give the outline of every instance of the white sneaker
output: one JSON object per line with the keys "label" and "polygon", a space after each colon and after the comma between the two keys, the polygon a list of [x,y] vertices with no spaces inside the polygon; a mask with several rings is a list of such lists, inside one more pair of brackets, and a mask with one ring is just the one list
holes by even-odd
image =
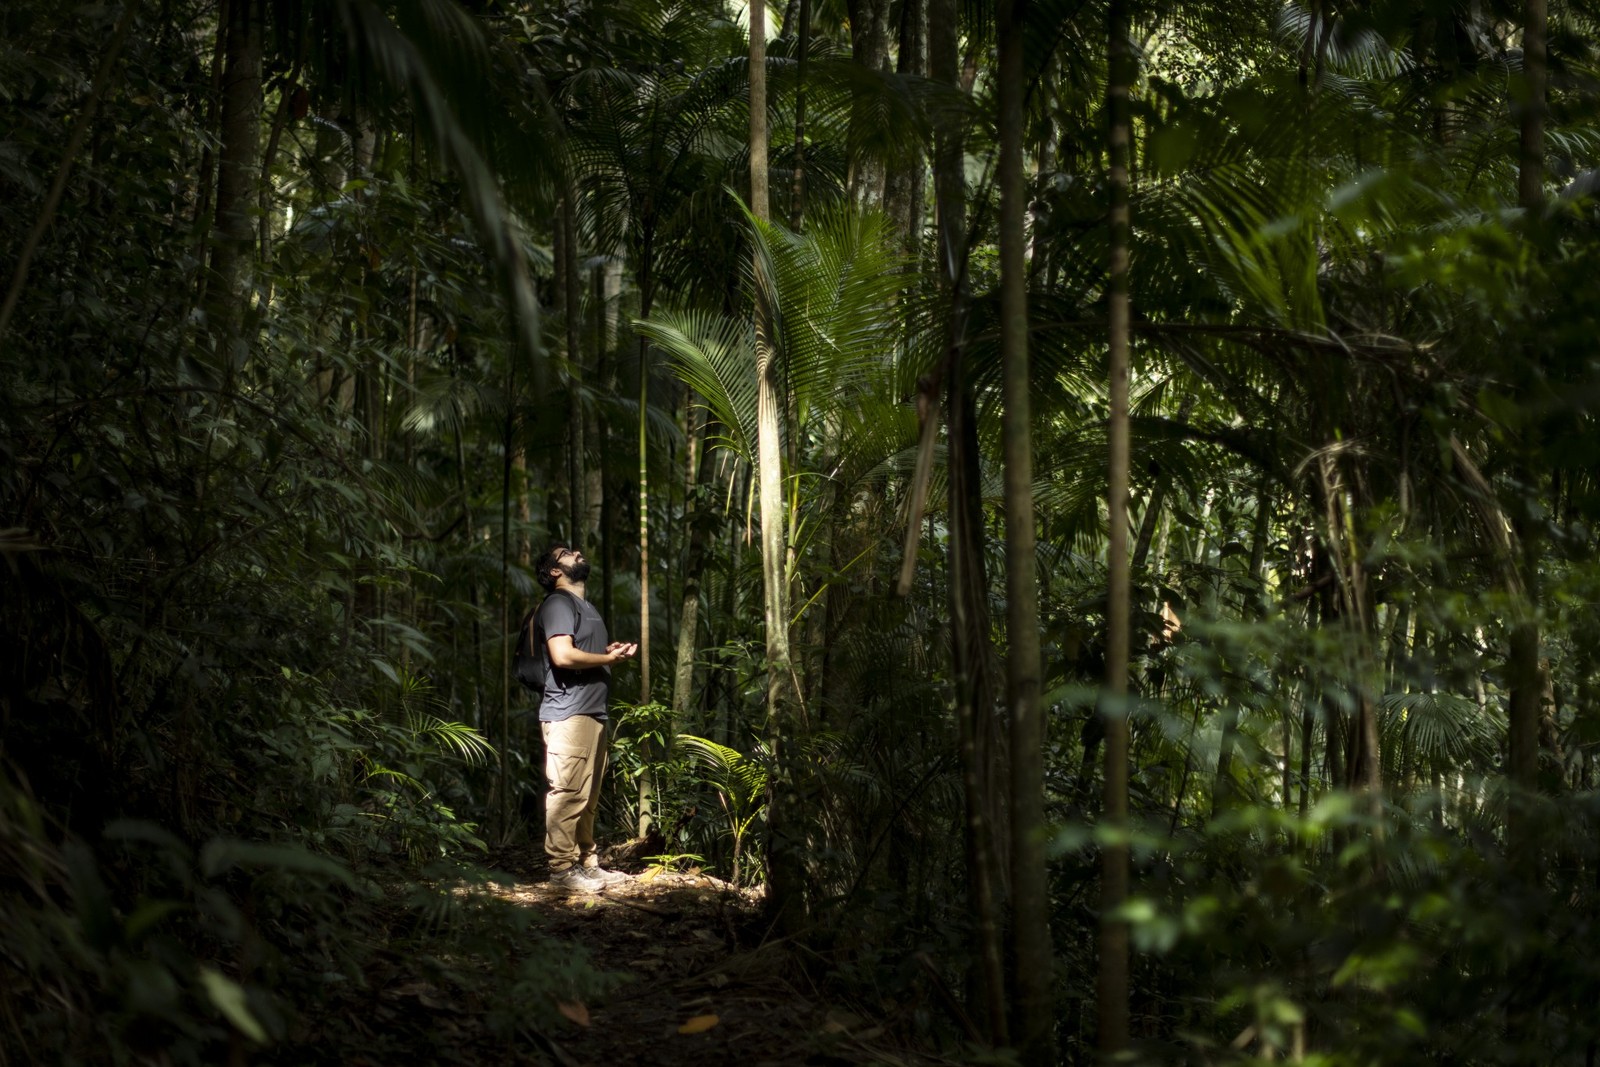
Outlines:
{"label": "white sneaker", "polygon": [[602,878],[587,869],[577,864],[551,874],[549,881],[551,885],[571,892],[591,894],[603,891],[607,884]]}
{"label": "white sneaker", "polygon": [[625,873],[604,869],[597,864],[586,866],[582,869],[586,875],[600,879],[603,886],[610,886],[630,882],[633,877]]}

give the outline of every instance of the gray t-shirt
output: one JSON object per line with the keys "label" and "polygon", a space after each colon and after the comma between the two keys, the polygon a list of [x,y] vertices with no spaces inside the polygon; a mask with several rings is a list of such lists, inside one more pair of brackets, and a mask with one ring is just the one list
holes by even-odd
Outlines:
{"label": "gray t-shirt", "polygon": [[534,639],[544,651],[546,666],[546,682],[539,710],[539,721],[557,722],[581,715],[591,716],[603,721],[607,719],[610,667],[574,669],[560,668],[549,662],[547,641],[551,636],[570,635],[577,650],[603,655],[609,642],[606,627],[596,608],[586,600],[564,592],[556,592],[548,595],[537,611],[534,622]]}

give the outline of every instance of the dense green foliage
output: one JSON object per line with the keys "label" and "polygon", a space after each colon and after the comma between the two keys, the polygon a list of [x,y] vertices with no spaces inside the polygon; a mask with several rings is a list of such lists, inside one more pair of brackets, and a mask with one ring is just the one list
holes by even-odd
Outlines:
{"label": "dense green foliage", "polygon": [[[23,1062],[339,1061],[368,1036],[341,1024],[391,978],[421,975],[464,991],[495,1042],[540,1030],[560,999],[600,993],[608,981],[507,902],[459,891],[491,844],[539,839],[542,753],[530,701],[508,677],[511,630],[536,595],[529,563],[552,537],[583,546],[612,636],[648,638],[650,688],[622,669],[604,826],[748,885],[768,875],[768,802],[801,814],[800,939],[836,988],[880,1006],[909,1046],[993,1056],[977,993],[984,916],[962,827],[1006,812],[1003,694],[979,686],[980,771],[958,717],[952,645],[972,639],[993,679],[1010,646],[998,621],[957,632],[949,576],[980,563],[990,620],[1005,620],[993,11],[967,4],[948,28],[924,0],[789,3],[768,46],[772,224],[749,214],[749,78],[743,12],[713,1],[171,0],[159,5],[9,1],[0,12],[0,246],[8,250],[0,383],[0,1060]],[[1134,3],[1132,515],[1108,516],[1106,48],[1105,5],[1038,0],[1026,7],[1029,333],[1047,735],[1045,789],[1058,1058],[1093,1061],[1096,930],[1131,923],[1135,1062],[1592,1063],[1600,1046],[1600,781],[1597,363],[1600,13],[1579,2],[1551,5],[1548,96],[1530,89],[1524,7],[1504,2]],[[1132,900],[1118,917],[1098,912],[1104,705],[1108,524],[1128,521],[1133,543]],[[757,510],[757,286],[780,372],[793,673],[804,706],[773,755]],[[979,552],[959,560],[948,508],[966,438],[921,430],[956,384],[974,396]],[[963,217],[936,218],[931,166],[957,130]],[[927,68],[931,35],[954,33],[966,75],[944,85]],[[912,522],[913,581],[896,595]]]}

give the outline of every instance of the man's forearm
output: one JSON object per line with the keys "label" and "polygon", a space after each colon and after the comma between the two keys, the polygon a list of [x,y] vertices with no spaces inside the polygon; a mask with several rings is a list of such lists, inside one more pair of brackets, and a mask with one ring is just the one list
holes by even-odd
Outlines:
{"label": "man's forearm", "polygon": [[615,657],[610,654],[597,654],[570,647],[559,655],[552,654],[551,661],[556,667],[568,669],[581,669],[608,666],[614,662]]}

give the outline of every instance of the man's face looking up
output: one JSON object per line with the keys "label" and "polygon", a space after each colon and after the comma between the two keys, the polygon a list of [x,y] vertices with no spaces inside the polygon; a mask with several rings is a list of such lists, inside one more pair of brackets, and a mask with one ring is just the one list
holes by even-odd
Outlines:
{"label": "man's face looking up", "polygon": [[573,549],[564,549],[555,556],[556,567],[569,581],[577,583],[586,581],[590,573],[591,567],[580,551]]}

